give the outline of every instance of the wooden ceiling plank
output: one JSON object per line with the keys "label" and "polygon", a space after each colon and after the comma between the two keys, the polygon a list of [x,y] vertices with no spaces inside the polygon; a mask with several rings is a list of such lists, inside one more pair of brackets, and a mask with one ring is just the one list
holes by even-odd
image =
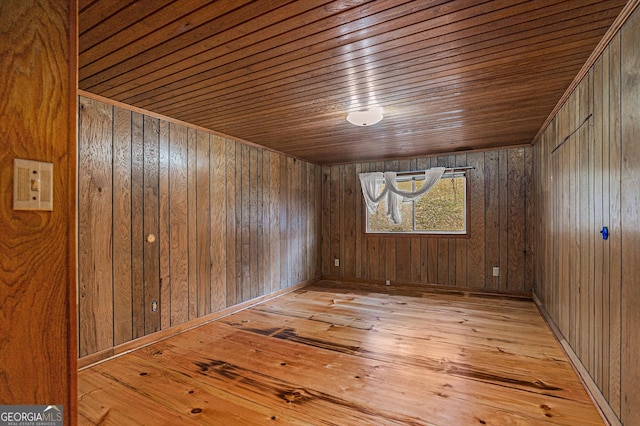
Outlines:
{"label": "wooden ceiling plank", "polygon": [[[427,41],[423,40],[425,36],[422,32],[415,33],[405,39],[397,39],[384,32],[380,33],[384,35],[381,39],[386,45],[388,50],[393,51],[400,49],[404,51],[417,42],[421,45],[426,45]],[[173,91],[185,90],[189,90],[188,84],[191,82],[182,75],[174,75],[175,80],[159,81],[157,82],[162,88],[167,99],[173,98]],[[473,28],[466,28],[467,35],[461,33],[459,39],[466,37],[474,31],[476,32],[481,31],[475,28],[482,28],[486,27],[497,17],[489,17],[489,14],[486,13],[481,16],[482,20],[472,24],[468,23]],[[447,28],[451,27],[451,30],[446,30],[440,27],[437,36],[427,38],[435,46],[443,37],[448,36],[448,32],[453,32],[460,33],[460,31],[455,29],[459,24],[449,24]],[[273,74],[275,70],[268,61],[263,59],[258,66],[251,66],[251,77],[256,78],[260,69],[269,69],[269,73]],[[524,13],[522,8],[533,2],[529,2],[524,5],[513,6],[509,7],[510,13],[506,16],[512,19],[501,19],[505,24],[516,19],[514,13],[520,14]],[[133,97],[129,96],[144,89],[144,85],[139,85],[136,91],[130,91],[127,98],[120,99],[121,101],[136,104],[144,100],[144,96]],[[231,69],[226,68],[219,71],[218,75],[224,79],[217,82],[224,83],[227,87],[234,75]],[[296,64],[291,56],[285,57],[277,57],[278,63],[285,68],[294,68]],[[358,49],[358,45],[350,45],[346,47],[348,52],[347,54],[349,62],[354,62],[358,59],[355,53]],[[340,58],[335,50],[329,49],[321,52],[325,59],[336,61]],[[378,49],[383,49],[379,46],[374,44],[376,40],[367,38],[366,42],[372,45],[362,52],[360,56],[369,54],[368,52]],[[236,70],[236,74],[243,76],[246,71],[242,66],[250,66],[250,64],[241,64],[235,61]],[[306,66],[312,66],[318,63],[323,57],[313,58],[306,56]],[[209,77],[209,84],[215,83],[210,79],[214,76],[210,70],[207,74]],[[156,94],[153,100],[158,101],[163,99]],[[500,10],[501,14],[507,13]]]}
{"label": "wooden ceiling plank", "polygon": [[[507,65],[524,57],[522,54],[514,53],[506,56],[490,55],[486,57],[474,58],[456,63],[452,63],[445,58],[437,64],[434,64],[427,67],[431,72],[436,73],[443,67],[454,70],[456,73],[460,74],[485,67],[494,67],[501,64]],[[577,36],[575,41],[568,38],[557,41],[555,46],[544,45],[544,50],[535,50],[531,52],[531,57],[543,57],[549,54],[573,48],[577,44],[588,44],[589,42]],[[426,67],[422,64],[419,64],[392,71],[400,78],[405,78],[410,76],[414,70],[420,72]],[[161,108],[161,104],[157,104],[153,107],[162,111],[172,116],[176,114],[169,109]],[[197,111],[197,105],[195,104],[198,100],[196,91],[193,98],[194,104],[189,104],[193,112]]]}
{"label": "wooden ceiling plank", "polygon": [[[575,67],[563,71],[557,70],[564,84],[553,84],[546,75],[539,75],[534,78],[525,80],[513,78],[499,80],[483,85],[482,89],[474,90],[474,85],[467,85],[440,91],[425,89],[421,90],[415,89],[411,92],[400,91],[384,100],[392,106],[386,108],[387,114],[391,116],[394,111],[402,112],[403,117],[411,112],[405,107],[414,103],[429,105],[428,109],[450,109],[464,104],[467,110],[472,110],[479,105],[485,106],[487,99],[498,95],[503,102],[518,103],[530,98],[536,98],[540,96],[540,90],[548,90],[550,94],[562,88],[575,72]],[[301,105],[291,108],[286,105],[278,109],[264,110],[257,112],[245,114],[237,118],[214,116],[216,121],[224,126],[242,125],[244,131],[260,125],[261,119],[266,118],[273,120],[278,117],[285,117],[286,121],[297,115],[302,117],[339,114],[346,117],[345,109],[336,110],[325,106],[335,105],[330,100],[320,105]],[[304,108],[316,106],[316,111],[306,113]],[[206,117],[196,119],[205,123]],[[271,126],[277,126],[278,122],[274,122]]]}
{"label": "wooden ceiling plank", "polygon": [[[332,75],[336,72],[335,68],[329,68],[323,73],[323,69],[317,64],[313,64],[308,66],[310,68],[316,67],[314,71],[307,68],[302,69],[297,73],[305,75],[306,78],[315,78],[316,75]],[[276,82],[275,77],[271,75],[262,76],[262,81],[255,81],[243,82],[245,87],[250,87],[255,91],[256,85],[262,83],[270,86],[274,86]],[[126,99],[122,101],[146,107],[152,105],[159,107],[164,107],[164,103],[157,102],[146,104],[142,102],[136,102],[135,99]],[[227,92],[235,92],[242,89],[231,85],[226,81],[220,83],[220,86],[227,90]],[[209,86],[202,89],[206,97],[212,96],[216,96],[214,87]],[[188,90],[191,95],[190,98],[194,102],[199,93],[187,87],[182,90]],[[180,97],[165,95],[167,99],[175,101],[183,101]],[[348,62],[344,61],[336,66],[336,68],[346,69]],[[421,52],[421,56],[433,56],[433,53]],[[260,77],[259,73],[255,72],[251,75],[254,79]],[[391,51],[398,50],[395,46],[389,49]],[[450,42],[455,46],[455,42]]]}
{"label": "wooden ceiling plank", "polygon": [[[349,82],[343,83],[334,72],[327,74],[327,78],[315,80],[310,84],[303,81],[297,81],[295,85],[282,86],[275,84],[265,85],[266,91],[256,87],[252,90],[232,91],[224,95],[210,93],[216,100],[216,109],[224,109],[224,115],[234,115],[241,111],[246,112],[263,108],[271,109],[280,102],[299,102],[302,96],[308,97],[315,96],[330,92],[332,85],[338,91],[344,93],[346,83],[353,83]],[[570,36],[571,29],[567,29],[556,32],[543,31],[541,35],[535,36],[526,32],[519,33],[524,37],[517,42],[503,37],[509,47],[516,48],[521,44],[531,44],[530,48],[535,49],[538,42],[555,35],[564,42],[564,36]],[[391,83],[384,82],[386,75],[377,76],[374,84],[382,93],[386,83],[399,86],[419,84],[415,81],[411,81],[411,76],[403,72],[398,78],[402,78],[402,85],[397,82],[395,78],[391,77]],[[403,68],[402,63],[404,57],[398,59],[394,57],[375,62],[376,69]],[[486,55],[492,50],[488,46],[464,46],[454,51],[461,55],[468,51]],[[180,114],[188,110],[192,116],[197,116],[198,109],[198,103],[184,105],[179,109],[171,110],[171,114]],[[545,64],[536,62],[536,71],[527,68],[527,74],[539,73]],[[434,81],[434,75],[428,72],[423,72],[424,77]],[[516,71],[522,75],[521,64],[514,64],[514,68],[520,68]],[[433,56],[425,52],[416,56],[418,57]],[[304,88],[306,92],[303,93],[296,88]],[[210,109],[210,104],[200,108]],[[256,103],[256,97],[262,100]]]}
{"label": "wooden ceiling plank", "polygon": [[[240,42],[252,46],[261,41],[274,39],[283,28],[299,28],[305,23],[305,19],[299,19],[298,15],[308,8],[314,8],[315,13],[335,13],[336,8],[325,9],[324,6],[328,0],[307,0],[271,10],[271,13],[264,12],[247,17],[244,26],[230,27],[216,33],[215,39],[210,37],[214,34],[201,33],[201,43],[181,43],[182,39],[173,40],[175,55],[168,56],[164,53],[168,45],[158,45],[155,49],[136,56],[130,54],[128,59],[109,69],[94,70],[90,78],[81,74],[81,86],[109,96],[115,96],[107,90],[122,86],[124,90],[133,90],[137,85],[126,86],[126,83],[136,81],[140,84],[144,84],[151,74],[156,81],[156,74],[171,75],[176,79],[183,79],[183,76],[175,75],[175,69],[189,69],[200,66],[211,67],[211,61],[218,57],[231,54],[237,55],[234,45]],[[201,32],[208,30],[204,27]],[[259,2],[264,5],[269,3]],[[286,24],[280,24],[284,20]]]}
{"label": "wooden ceiling plank", "polygon": [[[370,26],[375,23],[360,16],[362,8],[339,11],[334,7],[329,9],[333,12],[340,12],[333,15],[327,15],[327,10],[322,6],[307,12],[299,17],[295,16],[259,31],[250,32],[242,38],[234,41],[235,48],[225,43],[177,63],[169,60],[149,62],[145,70],[133,70],[118,76],[116,82],[108,81],[91,88],[111,97],[118,97],[120,93],[126,92],[129,98],[144,92],[148,84],[155,86],[168,86],[166,90],[171,90],[171,85],[178,81],[183,86],[199,79],[211,78],[214,71],[222,65],[227,64],[245,72],[273,57],[278,57],[281,63],[292,60],[291,54],[296,51],[309,55],[308,49],[315,48],[322,41],[333,43],[345,31],[353,31],[366,25]],[[377,19],[390,18],[397,15],[388,9],[399,8],[397,0],[379,0],[371,4],[371,10],[381,15]],[[233,69],[218,69],[216,75],[225,75]],[[309,20],[301,31],[300,25]],[[424,7],[433,3],[423,2]],[[130,103],[136,99],[129,99]]]}
{"label": "wooden ceiling plank", "polygon": [[[530,124],[529,131],[534,132],[539,121],[544,119],[545,110],[549,108],[549,103],[543,105],[535,98],[530,97],[515,104],[511,102],[494,100],[490,107],[474,108],[463,110],[447,112],[442,110],[438,112],[427,106],[422,106],[411,111],[410,105],[403,108],[401,119],[396,115],[392,115],[385,118],[385,123],[376,127],[384,134],[388,135],[390,129],[396,128],[403,129],[415,122],[412,118],[422,119],[429,125],[422,125],[421,131],[428,131],[432,128],[445,128],[452,123],[462,122],[470,125],[475,122],[485,125],[491,123],[500,124],[515,118],[524,120]],[[293,125],[300,130],[294,139],[284,131],[273,130],[269,132],[270,136],[279,139],[278,146],[286,146],[286,137],[295,140],[297,145],[305,145],[304,139],[300,142],[300,136],[312,132],[319,127],[317,122],[311,121],[305,117],[295,117],[288,121],[285,117],[274,117],[273,122],[274,126],[280,123],[279,128]],[[333,126],[323,126],[325,136],[331,136],[332,131],[341,133],[350,130],[354,132],[356,128],[351,125],[342,116]],[[249,133],[255,138],[264,137],[265,133],[260,133],[260,129],[255,129]],[[504,114],[505,109],[509,110],[510,114]],[[326,120],[333,123],[337,120]],[[410,111],[404,115],[405,110]],[[318,141],[314,138],[314,144]]]}
{"label": "wooden ceiling plank", "polygon": [[[98,25],[88,28],[80,35],[79,42],[79,51],[80,55],[104,40],[112,36],[123,32],[138,21],[147,20],[148,17],[175,0],[157,0],[152,2],[135,2],[123,8],[112,14],[105,19]],[[83,23],[89,19],[81,12],[79,15],[79,21]],[[88,10],[87,14],[93,13]]]}
{"label": "wooden ceiling plank", "polygon": [[78,1],[78,30],[81,37],[88,29],[92,28],[111,16],[135,2],[135,0],[102,0],[96,1],[90,0]]}
{"label": "wooden ceiling plank", "polygon": [[[513,71],[500,75],[486,73],[487,78],[463,78],[459,76],[447,76],[446,80],[456,80],[449,84],[441,83],[437,81],[418,78],[414,81],[405,82],[406,86],[399,86],[394,82],[389,83],[388,88],[383,85],[378,86],[383,96],[380,103],[389,107],[402,103],[403,99],[410,97],[415,93],[420,94],[426,101],[433,100],[438,100],[447,93],[456,91],[477,90],[477,85],[481,85],[488,90],[489,86],[518,84],[523,81],[522,75]],[[262,111],[268,110],[272,114],[294,112],[303,113],[308,106],[318,108],[339,105],[339,111],[348,111],[349,105],[344,102],[341,89],[329,86],[323,93],[320,86],[317,90],[320,94],[313,93],[301,95],[296,102],[289,102],[285,100],[271,106],[260,106],[256,108],[243,108],[235,106],[221,107],[216,102],[208,111],[214,110],[216,121],[228,123],[232,120],[241,118],[243,115],[258,114]],[[580,59],[572,61],[560,68],[555,69],[553,76],[539,73],[535,77],[548,85],[552,85],[554,80],[560,80],[566,84],[567,75],[571,76],[583,61],[583,54]],[[195,111],[190,115],[194,120],[201,121],[207,119],[207,115],[200,115]],[[564,86],[561,82],[560,87]]]}
{"label": "wooden ceiling plank", "polygon": [[[155,59],[172,55],[179,61],[184,56],[182,50],[187,46],[200,42],[206,42],[221,32],[252,19],[255,15],[265,13],[293,0],[275,0],[256,2],[249,0],[219,0],[213,3],[206,0],[176,0],[172,4],[145,20],[97,44],[80,55],[79,79],[84,87],[91,87],[94,81],[102,79],[104,75],[119,74],[124,69],[134,69],[149,62],[151,57]],[[185,10],[189,13],[183,14]]]}
{"label": "wooden ceiling plank", "polygon": [[[441,24],[445,18],[436,17],[428,22],[422,21],[406,26],[399,30],[390,32],[388,27],[380,25],[375,26],[375,33],[369,33],[374,37],[369,39],[361,39],[351,44],[335,46],[335,38],[315,44],[313,49],[318,51],[311,54],[309,49],[300,49],[285,55],[280,55],[271,60],[265,58],[249,68],[251,72],[247,74],[247,68],[238,68],[238,63],[229,64],[236,68],[225,67],[216,70],[215,76],[211,71],[206,74],[208,78],[205,84],[221,84],[228,87],[230,82],[235,78],[247,85],[253,85],[255,80],[262,78],[273,79],[280,72],[303,74],[310,70],[317,70],[321,68],[323,60],[328,60],[344,68],[348,68],[350,63],[375,51],[380,43],[386,43],[390,52],[413,43],[409,40],[398,39],[399,31],[405,31],[410,35],[425,36],[420,32]],[[124,102],[143,105],[142,101],[146,98],[151,102],[172,98],[169,94],[174,87],[188,90],[189,84],[198,84],[206,78],[204,74],[194,79],[183,79],[168,85],[163,86],[164,95],[149,94],[123,99]],[[456,15],[455,21],[464,20],[477,6],[459,11],[460,16]],[[455,20],[449,16],[448,20]]]}

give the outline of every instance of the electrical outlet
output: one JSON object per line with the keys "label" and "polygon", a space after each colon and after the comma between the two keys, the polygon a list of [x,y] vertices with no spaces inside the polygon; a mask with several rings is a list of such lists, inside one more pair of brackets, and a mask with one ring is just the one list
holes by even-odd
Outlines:
{"label": "electrical outlet", "polygon": [[339,267],[340,266],[340,262],[338,258],[334,259],[334,265],[335,267]]}
{"label": "electrical outlet", "polygon": [[500,276],[500,268],[498,267],[493,267],[493,276],[496,277]]}
{"label": "electrical outlet", "polygon": [[390,286],[391,283],[390,280],[386,280],[386,285],[389,286]]}

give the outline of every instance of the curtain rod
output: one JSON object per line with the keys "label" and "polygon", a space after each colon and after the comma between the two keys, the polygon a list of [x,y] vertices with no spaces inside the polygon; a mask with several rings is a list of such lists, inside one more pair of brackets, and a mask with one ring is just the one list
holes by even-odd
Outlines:
{"label": "curtain rod", "polygon": [[[445,173],[458,170],[466,170],[475,169],[475,166],[456,166],[454,167],[445,167]],[[397,172],[396,171],[397,175],[406,174],[414,174],[423,173],[426,171],[424,170],[413,170],[409,171],[405,171]]]}

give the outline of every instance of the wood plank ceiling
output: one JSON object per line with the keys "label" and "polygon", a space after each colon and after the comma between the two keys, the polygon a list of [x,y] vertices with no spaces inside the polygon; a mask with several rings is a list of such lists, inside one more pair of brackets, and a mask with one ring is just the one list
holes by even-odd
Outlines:
{"label": "wood plank ceiling", "polygon": [[[321,164],[408,157],[472,149],[512,146],[530,143],[566,89],[624,5],[625,0],[459,0],[453,1],[431,0],[296,0],[79,0],[79,87],[83,90],[239,138]],[[379,124],[357,128],[346,121],[346,114],[357,105],[361,107],[374,103],[384,108],[385,117]]]}

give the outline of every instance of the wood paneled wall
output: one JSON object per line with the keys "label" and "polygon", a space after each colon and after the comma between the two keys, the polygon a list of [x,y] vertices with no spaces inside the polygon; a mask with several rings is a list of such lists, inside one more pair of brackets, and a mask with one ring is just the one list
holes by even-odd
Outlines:
{"label": "wood paneled wall", "polygon": [[[503,291],[530,292],[533,285],[531,178],[531,148],[510,149],[395,161],[356,163],[323,167],[322,217],[323,221],[322,276],[404,283],[428,284]],[[358,176],[360,172],[379,171],[403,171],[455,165],[475,166],[468,174],[468,187],[470,226],[470,238],[453,238],[426,236],[366,235],[365,208]],[[500,277],[493,277],[493,268],[500,267]],[[334,266],[334,259],[339,259],[340,267]]]}
{"label": "wood paneled wall", "polygon": [[[75,96],[77,59],[75,25],[76,1],[53,1],[7,0],[0,3],[0,128],[0,404],[64,404],[65,425],[76,424],[76,383],[75,234],[75,172],[76,142],[74,129],[76,121]],[[53,211],[13,211],[13,158],[27,159],[53,163]]]}
{"label": "wood paneled wall", "polygon": [[[640,329],[640,287],[637,282],[640,271],[640,194],[640,13],[637,9],[611,42],[536,143],[534,149],[534,174],[537,184],[535,188],[536,270],[535,293],[544,309],[555,324],[599,391],[599,397],[609,404],[613,423],[620,420],[627,425],[640,425]],[[604,241],[600,232],[605,225],[609,228],[609,239]]]}
{"label": "wood paneled wall", "polygon": [[80,97],[79,130],[79,325],[80,356],[85,356],[273,292],[319,276],[321,170],[319,166],[193,128],[85,97]]}

